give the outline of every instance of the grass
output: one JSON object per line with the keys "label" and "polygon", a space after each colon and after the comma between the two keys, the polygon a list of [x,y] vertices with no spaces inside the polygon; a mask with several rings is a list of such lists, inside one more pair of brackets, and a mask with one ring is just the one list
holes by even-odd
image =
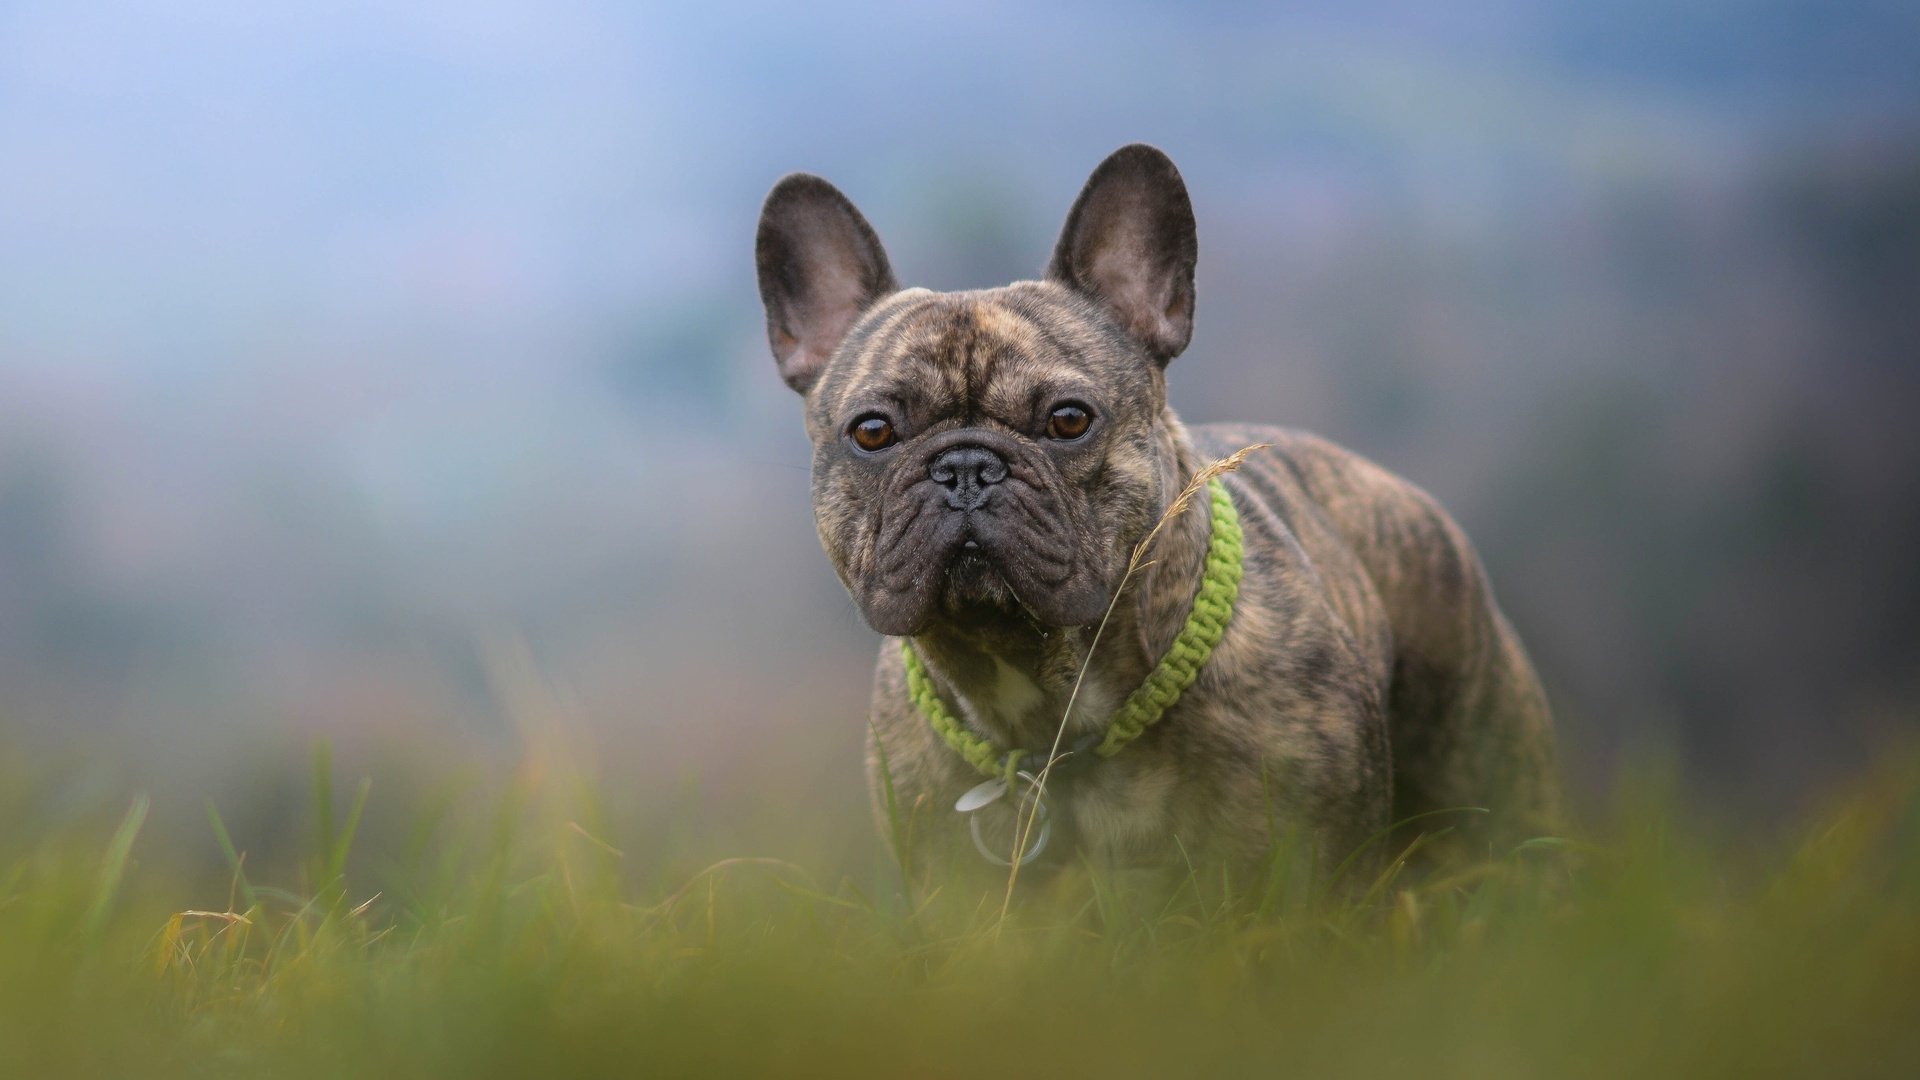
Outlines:
{"label": "grass", "polygon": [[[172,837],[148,834],[149,800],[129,793],[103,815],[43,813],[66,778],[43,769],[0,769],[0,1076],[681,1074],[959,1076],[1009,1075],[1620,1076],[1916,1075],[1920,1052],[1920,766],[1904,757],[1770,840],[1693,827],[1661,784],[1642,784],[1621,795],[1584,842],[1554,841],[1377,881],[1361,898],[1280,873],[1251,888],[1194,876],[1169,900],[1147,903],[1089,875],[1018,899],[1003,920],[996,889],[979,906],[906,893],[876,840],[873,860],[851,870],[801,858],[723,858],[697,869],[608,820],[584,775],[548,765],[441,802],[338,789],[324,753],[315,759],[304,849],[261,860],[234,845],[229,822],[208,806],[202,860]],[[763,850],[782,851],[775,824]]]}

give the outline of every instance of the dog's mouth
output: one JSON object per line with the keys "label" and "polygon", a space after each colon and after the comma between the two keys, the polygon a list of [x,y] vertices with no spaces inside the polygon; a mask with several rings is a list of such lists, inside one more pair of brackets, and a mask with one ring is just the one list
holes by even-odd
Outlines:
{"label": "dog's mouth", "polygon": [[990,548],[970,532],[956,549],[947,566],[941,588],[941,608],[949,618],[972,622],[1013,613],[1019,609],[1019,599]]}
{"label": "dog's mouth", "polygon": [[918,635],[933,623],[977,629],[1010,621],[1058,626],[1082,625],[1100,617],[1107,599],[1098,576],[1065,562],[1046,564],[1046,539],[1009,523],[955,516],[919,536],[920,544],[902,543],[884,553],[883,573],[857,583],[855,591],[870,624],[882,633],[900,636]]}

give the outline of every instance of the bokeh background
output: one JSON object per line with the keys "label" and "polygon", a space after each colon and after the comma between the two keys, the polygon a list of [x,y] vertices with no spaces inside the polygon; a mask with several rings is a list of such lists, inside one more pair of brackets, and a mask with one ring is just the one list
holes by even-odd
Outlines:
{"label": "bokeh background", "polygon": [[708,808],[770,802],[797,818],[858,816],[864,699],[874,643],[816,547],[797,406],[767,357],[750,258],[758,200],[784,171],[815,170],[844,187],[877,226],[904,281],[948,289],[1035,275],[1081,179],[1113,147],[1140,139],[1166,148],[1184,171],[1201,222],[1197,336],[1169,377],[1186,418],[1261,420],[1317,429],[1425,485],[1466,524],[1551,688],[1577,788],[1597,793],[1625,755],[1671,753],[1692,793],[1743,816],[1793,809],[1917,726],[1920,650],[1920,5],[1865,0],[1228,4],[641,5],[452,3],[0,4],[0,748],[78,761],[81,784],[155,789],[157,811],[210,794],[262,830],[304,798],[291,772],[317,738],[344,756],[515,760],[535,730],[558,731],[624,793],[707,791]]}

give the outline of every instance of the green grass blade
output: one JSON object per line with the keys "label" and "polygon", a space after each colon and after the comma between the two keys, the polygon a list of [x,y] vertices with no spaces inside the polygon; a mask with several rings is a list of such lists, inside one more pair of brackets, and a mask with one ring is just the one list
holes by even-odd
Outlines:
{"label": "green grass blade", "polygon": [[83,922],[85,936],[95,937],[102,928],[124,878],[134,842],[144,824],[150,808],[150,799],[144,792],[134,797],[109,843],[94,892]]}
{"label": "green grass blade", "polygon": [[332,879],[328,872],[335,839],[332,798],[331,761],[331,746],[326,740],[318,740],[313,744],[311,766],[311,805],[313,836],[312,852],[308,863],[311,889],[320,890]]}
{"label": "green grass blade", "polygon": [[895,787],[891,777],[890,763],[877,729],[869,716],[869,728],[876,757],[882,789],[883,805],[887,818],[892,849],[901,880],[902,894],[909,910],[913,907],[911,871],[910,832],[902,823]]}
{"label": "green grass blade", "polygon": [[205,804],[206,813],[216,839],[233,875],[247,910],[258,908],[258,897],[245,873],[243,860],[232,841],[212,799],[208,799]]}
{"label": "green grass blade", "polygon": [[327,869],[328,881],[338,881],[343,878],[348,855],[359,825],[369,795],[372,781],[370,777],[361,780],[347,814],[329,851]]}

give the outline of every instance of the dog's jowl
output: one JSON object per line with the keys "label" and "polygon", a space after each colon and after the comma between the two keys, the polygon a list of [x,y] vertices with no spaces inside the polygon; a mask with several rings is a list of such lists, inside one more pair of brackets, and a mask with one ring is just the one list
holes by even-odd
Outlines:
{"label": "dog's jowl", "polygon": [[[1196,224],[1181,175],[1161,151],[1134,144],[1101,162],[1070,209],[1042,279],[964,293],[901,287],[874,231],[846,197],[822,179],[797,173],[777,183],[762,209],[755,256],[778,373],[803,396],[818,535],[843,583],[883,642],[872,699],[870,765],[877,798],[890,778],[894,815],[916,811],[917,846],[962,860],[1127,866],[1206,857],[1238,863],[1261,859],[1283,831],[1338,861],[1395,822],[1420,817],[1388,842],[1397,847],[1416,830],[1447,824],[1484,847],[1551,827],[1557,803],[1549,713],[1538,682],[1461,529],[1420,489],[1351,453],[1305,433],[1263,426],[1183,425],[1166,402],[1164,370],[1188,345],[1195,315]],[[1039,801],[1045,812],[1017,852],[1010,809]],[[1192,482],[1214,460],[1259,443],[1238,468]]]}

